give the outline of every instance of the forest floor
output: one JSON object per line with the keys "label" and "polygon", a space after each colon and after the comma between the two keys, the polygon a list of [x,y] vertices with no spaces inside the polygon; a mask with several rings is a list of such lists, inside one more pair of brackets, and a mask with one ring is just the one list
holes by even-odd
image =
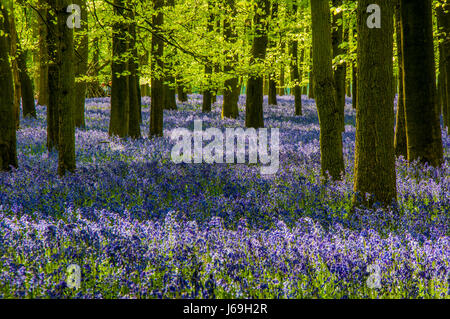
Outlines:
{"label": "forest floor", "polygon": [[[38,105],[38,119],[23,119],[17,136],[19,169],[0,175],[0,297],[103,298],[234,298],[238,297],[271,298],[450,298],[450,138],[444,130],[442,134],[445,150],[445,163],[438,169],[415,164],[407,165],[403,158],[397,160],[398,205],[389,209],[357,209],[350,215],[353,183],[355,114],[348,99],[346,109],[346,128],[343,137],[346,172],[342,182],[322,183],[320,175],[319,125],[314,100],[303,99],[303,116],[295,118],[293,97],[279,97],[279,106],[264,105],[265,127],[280,129],[280,167],[275,175],[261,176],[258,164],[174,164],[171,160],[172,141],[170,135],[175,128],[193,128],[194,119],[202,119],[204,128],[244,127],[244,95],[240,100],[240,118],[221,120],[221,96],[210,114],[201,113],[201,95],[190,95],[187,103],[179,104],[177,111],[164,111],[164,137],[148,140],[149,107],[143,107],[143,138],[135,140],[108,137],[109,98],[87,99],[86,128],[76,130],[77,172],[60,179],[57,175],[57,154],[46,151],[46,110]],[[81,285],[79,289],[67,287],[67,270],[70,263],[81,266]]]}

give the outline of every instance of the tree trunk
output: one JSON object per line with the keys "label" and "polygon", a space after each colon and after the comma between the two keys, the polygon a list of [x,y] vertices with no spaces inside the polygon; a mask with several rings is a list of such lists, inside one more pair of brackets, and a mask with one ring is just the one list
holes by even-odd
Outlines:
{"label": "tree trunk", "polygon": [[325,178],[329,174],[333,180],[339,180],[344,170],[344,162],[343,158],[341,129],[339,121],[339,112],[336,101],[336,96],[332,66],[332,49],[331,34],[330,9],[328,1],[319,1],[311,0],[313,56],[314,88],[319,117],[320,131],[321,167],[322,174]]}
{"label": "tree trunk", "polygon": [[[263,112],[263,76],[260,74],[250,74],[247,85],[246,106],[246,112],[245,123],[246,127],[250,127],[257,128],[264,127]],[[267,22],[270,12],[270,4],[269,0],[257,0],[255,8],[256,10],[253,20],[255,31],[252,47],[252,63],[260,63],[265,59],[268,40],[267,31]]]}
{"label": "tree trunk", "polygon": [[[271,105],[277,105],[276,79],[276,73],[271,71],[268,75],[268,104]],[[277,18],[278,20],[278,5],[277,1],[273,1],[272,3],[271,20],[271,25],[278,24]],[[273,40],[275,39],[270,39],[269,44],[270,47],[275,47],[277,43]]]}
{"label": "tree trunk", "polygon": [[434,55],[431,0],[401,0],[401,10],[403,53],[405,105],[406,115],[406,130],[408,145],[408,162],[420,159],[421,162],[436,166],[440,165],[443,159],[443,151],[440,126],[437,109],[436,96],[435,66]]}
{"label": "tree trunk", "polygon": [[395,9],[396,33],[397,49],[398,69],[399,71],[398,76],[399,90],[397,102],[397,108],[394,143],[395,153],[396,156],[404,156],[405,160],[407,157],[407,147],[405,115],[403,92],[403,58],[401,34],[401,23],[400,4],[400,0],[398,0]]}
{"label": "tree trunk", "polygon": [[[88,44],[88,22],[86,0],[77,0],[73,2],[79,5],[81,9],[81,28],[75,30],[75,48],[76,52],[75,57],[75,64],[74,69],[76,78],[86,76],[88,68],[88,55],[89,51]],[[74,107],[74,118],[76,127],[85,128],[85,107],[86,89],[87,85],[85,80],[81,80],[77,79],[75,86],[75,91],[76,93],[74,99],[75,106]]]}
{"label": "tree trunk", "polygon": [[312,64],[313,64],[313,48],[310,48],[310,62],[309,81],[308,99],[313,99],[315,98],[314,89],[315,82],[314,81],[314,76]]}
{"label": "tree trunk", "polygon": [[50,59],[47,46],[47,41],[48,37],[47,32],[47,10],[45,6],[46,0],[38,0],[38,6],[39,44],[39,84],[37,104],[40,105],[44,105],[48,106],[49,102],[49,85],[48,81],[49,77],[49,68],[48,64]]}
{"label": "tree trunk", "polygon": [[47,115],[47,148],[49,152],[58,148],[59,140],[59,131],[58,108],[60,101],[59,93],[60,89],[59,85],[60,71],[58,64],[58,57],[57,53],[59,37],[58,39],[59,31],[57,25],[56,8],[57,0],[48,0],[47,2],[49,6],[46,11],[47,15],[46,19],[48,24],[52,29],[46,31],[46,46],[45,44],[48,59],[48,63],[45,63],[47,69],[47,81],[41,81],[41,86],[43,82],[48,83],[48,88],[40,92],[48,92]]}
{"label": "tree trunk", "polygon": [[33,85],[32,81],[28,73],[26,62],[27,52],[20,49],[17,60],[18,64],[19,72],[19,76],[21,88],[22,104],[23,117],[30,116],[36,118],[35,99],[34,101]]}
{"label": "tree trunk", "polygon": [[[211,81],[212,69],[211,62],[208,62],[205,66],[206,88],[203,92],[202,112],[211,112],[211,106],[212,102],[213,94],[211,86]],[[212,12],[212,4],[211,0],[209,1],[208,2],[208,14],[207,31],[208,33],[212,33],[214,29],[214,16]]]}
{"label": "tree trunk", "polygon": [[[356,110],[357,109],[358,97],[358,67],[357,62],[356,60],[352,62],[352,108]],[[353,31],[353,37],[357,39],[357,30],[356,27]]]}
{"label": "tree trunk", "polygon": [[[449,12],[450,8],[450,4],[444,3],[440,0],[440,6],[436,7],[437,15],[437,21],[440,35],[439,37],[441,41],[439,45],[439,51],[440,55],[439,62],[439,72],[440,70],[438,85],[439,83],[439,88],[440,108],[441,106],[444,122],[444,127],[446,126],[450,128],[450,43],[449,39],[450,33],[450,16]],[[450,129],[447,130],[450,134]]]}
{"label": "tree trunk", "polygon": [[122,138],[128,136],[129,114],[129,77],[122,74],[128,70],[128,64],[124,57],[127,53],[128,49],[128,26],[123,20],[122,15],[126,14],[123,0],[114,0],[114,11],[116,16],[121,18],[113,24],[113,33],[112,38],[113,44],[113,48],[111,68],[112,75],[111,94],[111,112],[109,128],[109,135],[111,136],[116,135]]}
{"label": "tree trunk", "polygon": [[72,172],[76,169],[75,150],[75,142],[74,103],[74,89],[75,85],[74,64],[73,29],[67,27],[66,22],[70,15],[66,10],[68,5],[71,3],[70,0],[57,0],[57,24],[59,37],[58,46],[57,59],[60,70],[59,75],[59,90],[58,94],[59,98],[58,109],[59,133],[58,158],[58,172],[59,176],[64,176],[67,171]]}
{"label": "tree trunk", "polygon": [[129,41],[129,49],[131,52],[131,56],[128,62],[129,78],[129,114],[128,135],[132,138],[136,139],[141,137],[140,127],[141,117],[141,98],[140,93],[139,80],[137,72],[138,66],[137,58],[136,37],[136,22],[134,22],[134,13],[130,13],[130,17],[132,21],[129,25],[130,40]]}
{"label": "tree trunk", "polygon": [[187,102],[188,100],[186,88],[180,75],[176,77],[177,87],[177,96],[179,101],[182,102]]}
{"label": "tree trunk", "polygon": [[8,32],[5,26],[5,22],[8,18],[6,10],[2,10],[3,17],[0,17],[0,44],[0,171],[9,170],[11,166],[16,167],[18,166],[16,147],[16,136],[15,117],[14,106],[12,70],[9,61],[9,54],[10,50],[8,41],[6,36]]}
{"label": "tree trunk", "polygon": [[[345,111],[345,90],[346,68],[346,63],[337,61],[336,64],[336,68],[334,72],[335,86],[336,88],[337,104],[339,112],[342,133],[345,131],[345,119],[344,115]],[[333,27],[332,38],[333,54],[333,58],[336,59],[339,55],[343,55],[345,52],[340,46],[343,41],[343,11],[339,11],[337,14],[333,14],[333,19],[332,23]],[[338,8],[343,5],[343,0],[332,0],[333,7]]]}
{"label": "tree trunk", "polygon": [[[235,75],[230,76],[228,73],[234,72],[234,65],[237,61],[238,58],[236,54],[234,57],[227,59],[227,63],[224,67],[224,71],[228,77],[224,83],[223,99],[222,112],[222,118],[226,117],[231,118],[237,118],[239,114],[238,113],[238,104],[239,93],[240,87],[238,77]],[[237,40],[237,35],[235,30],[235,26],[231,24],[229,17],[231,16],[235,16],[236,14],[235,0],[226,0],[226,13],[224,19],[224,25],[223,32],[225,41],[233,45]]]}
{"label": "tree trunk", "polygon": [[[162,73],[163,71],[163,58],[164,44],[158,32],[152,36],[151,48],[152,54],[151,69],[152,69],[151,90],[150,126],[149,135],[151,137],[163,135],[163,81]],[[165,1],[162,0],[153,0],[154,9],[159,11],[152,16],[152,25],[157,28],[162,26],[163,22],[163,14],[161,10]]]}
{"label": "tree trunk", "polygon": [[[300,116],[302,115],[302,91],[300,87],[300,84],[302,81],[298,66],[298,40],[292,40],[289,46],[289,53],[291,57],[291,79],[294,83],[293,91],[294,95],[295,115]],[[297,3],[292,3],[292,15],[294,18],[294,20],[297,15],[298,9]],[[302,49],[302,55],[301,59],[303,59],[303,55],[304,53]]]}
{"label": "tree trunk", "polygon": [[[278,95],[280,96],[284,96],[285,80],[285,66],[282,60],[280,69],[279,82]],[[281,49],[282,55],[285,51],[286,44],[284,38],[283,40],[283,35],[280,35]]]}
{"label": "tree trunk", "polygon": [[[354,204],[362,203],[371,205],[375,202],[380,202],[389,206],[396,197],[396,180],[394,146],[394,122],[392,86],[393,76],[393,5],[390,0],[377,0],[381,10],[381,22],[382,28],[369,28],[366,23],[371,13],[367,13],[367,7],[374,1],[370,0],[359,0],[358,5],[358,49],[357,53],[358,65],[358,105],[356,114],[355,171],[354,190],[356,194],[354,198]],[[374,195],[370,198],[363,198],[366,194]]]}

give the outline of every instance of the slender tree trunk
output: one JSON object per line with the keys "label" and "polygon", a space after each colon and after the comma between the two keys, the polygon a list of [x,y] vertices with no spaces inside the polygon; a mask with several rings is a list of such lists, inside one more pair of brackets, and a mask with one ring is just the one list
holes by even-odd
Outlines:
{"label": "slender tree trunk", "polygon": [[[227,74],[228,78],[224,81],[223,103],[222,108],[222,118],[226,117],[231,118],[237,118],[239,114],[238,113],[238,102],[240,86],[239,81],[236,75],[231,76]],[[235,26],[231,24],[229,17],[231,16],[235,16],[236,14],[235,0],[226,0],[226,12],[224,20],[224,29],[223,27],[224,40],[230,44],[234,44],[237,39],[237,35],[235,30]],[[226,65],[224,67],[224,73],[231,73],[234,69],[234,65],[237,61],[238,58],[236,54],[233,58],[228,58]]]}
{"label": "slender tree trunk", "polygon": [[[341,62],[336,62],[336,68],[334,74],[335,83],[337,100],[337,105],[339,109],[341,128],[342,132],[346,131],[345,130],[345,120],[344,116],[345,110],[345,89],[346,69],[346,65],[345,61]],[[333,19],[332,23],[333,27],[332,37],[333,53],[333,58],[336,59],[340,55],[344,54],[344,50],[340,47],[343,41],[343,11],[339,11],[337,14],[333,14]],[[333,7],[338,8],[343,5],[343,0],[332,0]]]}
{"label": "slender tree trunk", "polygon": [[30,116],[36,118],[35,99],[34,101],[33,85],[32,81],[28,73],[26,62],[27,56],[27,52],[20,49],[17,60],[18,64],[19,72],[19,76],[21,87],[22,104],[23,116],[24,117]]}
{"label": "slender tree trunk", "polygon": [[[284,91],[285,85],[285,65],[281,61],[279,80],[278,96],[283,96],[285,95]],[[283,35],[280,35],[281,49],[280,49],[283,54],[285,51],[286,43],[283,37]]]}
{"label": "slender tree trunk", "polygon": [[[358,69],[359,73],[358,90],[359,94],[356,121],[355,168],[354,188],[355,192],[354,203],[363,203],[371,205],[377,201],[389,206],[396,197],[396,180],[394,146],[394,120],[392,87],[393,75],[393,5],[390,0],[378,0],[377,3],[380,7],[382,28],[368,28],[367,21],[371,13],[367,11],[368,6],[374,2],[370,0],[359,0],[358,5]],[[372,198],[361,198],[367,194],[372,194]]]}
{"label": "slender tree trunk", "polygon": [[[173,73],[173,68],[174,64],[172,62],[176,54],[176,49],[170,46],[168,46],[166,52],[167,52],[165,57],[164,66],[164,72],[165,76],[163,93],[164,99],[163,106],[164,104],[164,109],[173,110],[177,109],[176,99],[176,95],[175,78],[172,73]],[[172,10],[175,4],[174,0],[167,0],[166,5],[167,9]]]}
{"label": "slender tree trunk", "polygon": [[[356,110],[357,109],[358,97],[358,67],[357,62],[356,60],[352,62],[352,108]],[[357,38],[358,33],[356,27],[353,31],[353,38]]]}
{"label": "slender tree trunk", "polygon": [[128,62],[129,78],[129,114],[128,135],[132,138],[136,139],[141,137],[140,127],[141,117],[141,98],[140,93],[139,80],[137,72],[138,67],[137,58],[138,57],[136,45],[136,22],[134,22],[134,13],[130,11],[130,17],[132,21],[129,25],[130,40],[129,41],[129,49],[131,52],[131,56]]}
{"label": "slender tree trunk", "polygon": [[180,75],[179,74],[176,78],[177,86],[177,96],[179,101],[182,102],[187,102],[188,100],[186,88]]}
{"label": "slender tree trunk", "polygon": [[67,13],[66,9],[71,2],[68,0],[57,0],[57,23],[59,37],[57,59],[60,70],[59,75],[59,90],[58,94],[59,98],[58,109],[59,133],[58,158],[58,172],[59,176],[63,176],[67,171],[72,172],[76,169],[75,150],[75,133],[74,110],[74,87],[75,87],[74,60],[73,29],[67,27],[66,22],[71,13]]}
{"label": "slender tree trunk", "polygon": [[50,59],[47,46],[47,41],[48,37],[47,32],[47,10],[45,6],[46,0],[38,0],[38,9],[39,41],[39,84],[37,104],[42,105],[48,106],[49,102],[49,87],[48,78],[49,68],[48,63]]}
{"label": "slender tree trunk", "polygon": [[435,66],[432,23],[432,17],[431,0],[401,0],[403,56],[403,67],[406,119],[406,130],[408,145],[408,161],[420,160],[433,166],[439,166],[443,159],[443,150],[440,126],[437,109],[436,96]]}
{"label": "slender tree trunk", "polygon": [[[112,75],[111,94],[111,112],[109,128],[109,135],[111,136],[116,135],[122,138],[128,136],[129,114],[129,77],[121,75],[128,70],[128,64],[124,57],[127,53],[128,47],[128,37],[127,39],[128,28],[127,24],[120,19],[113,24],[113,34],[112,38],[113,44],[113,56],[111,66]],[[116,16],[120,17],[126,13],[123,0],[114,0],[114,11]]]}
{"label": "slender tree trunk", "polygon": [[[88,69],[88,55],[89,51],[88,44],[88,22],[86,0],[76,0],[75,3],[79,5],[81,9],[81,28],[75,30],[75,48],[76,52],[75,57],[75,64],[74,69],[76,78],[86,76]],[[87,85],[85,80],[81,80],[77,79],[75,86],[75,101],[74,118],[76,127],[85,127],[85,107],[86,89]]]}
{"label": "slender tree trunk", "polygon": [[[162,71],[163,73],[163,56],[164,44],[158,32],[152,36],[151,49],[152,53],[151,70],[152,68],[151,91],[150,127],[149,136],[151,137],[163,135],[163,80]],[[163,14],[161,10],[165,1],[161,0],[153,0],[154,9],[158,11],[152,16],[152,23],[154,27],[161,27],[163,23]]]}
{"label": "slender tree trunk", "polygon": [[[294,83],[293,89],[293,93],[295,101],[295,116],[302,116],[302,110],[301,91],[300,84],[302,80],[301,75],[299,71],[298,43],[297,39],[290,42],[290,48],[291,63],[290,67],[291,71],[291,79]],[[298,7],[296,3],[293,3],[291,12],[294,19],[297,15]],[[304,53],[302,49],[302,55],[301,59],[303,59],[303,55]]]}
{"label": "slender tree trunk", "polygon": [[[276,72],[272,72],[268,74],[268,104],[271,105],[277,105],[276,84]],[[271,24],[275,26],[276,27],[278,23],[277,18],[278,20],[278,5],[277,1],[273,1],[272,3],[271,20]],[[275,39],[270,39],[269,44],[270,47],[275,47],[277,43],[273,40]]]}
{"label": "slender tree trunk", "polygon": [[407,158],[407,145],[406,132],[405,113],[403,91],[403,60],[402,43],[401,36],[402,38],[401,28],[400,0],[398,0],[395,9],[396,32],[397,50],[398,70],[399,70],[398,76],[399,90],[397,102],[397,107],[395,136],[394,140],[395,156],[404,156],[404,158]]}
{"label": "slender tree trunk", "polygon": [[21,90],[21,86],[19,74],[18,59],[18,47],[19,43],[17,42],[18,38],[16,30],[15,22],[14,5],[12,1],[6,3],[6,7],[9,11],[8,20],[5,20],[5,27],[8,32],[10,36],[8,42],[10,46],[11,63],[13,75],[14,89],[14,106],[16,125],[16,129],[19,129],[20,125],[20,110]]}
{"label": "slender tree trunk", "polygon": [[[263,76],[260,74],[250,74],[247,85],[246,106],[246,112],[245,123],[246,127],[250,127],[257,128],[264,127],[263,112]],[[270,4],[269,0],[257,0],[255,8],[256,10],[253,20],[255,31],[252,47],[252,63],[260,63],[265,59],[268,40],[267,31],[267,22],[270,12]]]}
{"label": "slender tree trunk", "polygon": [[[210,63],[209,63],[205,65],[205,74],[207,85],[206,89],[203,92],[203,97],[202,112],[211,112],[211,108],[213,92],[212,93],[211,83],[212,67]],[[214,15],[212,12],[212,7],[213,5],[211,1],[208,1],[208,15],[207,30],[209,33],[213,32],[214,28]]]}
{"label": "slender tree trunk", "polygon": [[11,166],[16,167],[18,166],[16,147],[16,136],[15,117],[14,106],[12,70],[9,61],[9,54],[10,50],[8,41],[6,35],[9,34],[4,22],[8,20],[8,15],[6,14],[6,10],[2,10],[2,17],[0,17],[0,45],[0,171],[9,170]]}
{"label": "slender tree trunk", "polygon": [[311,0],[313,54],[314,90],[319,117],[320,131],[321,167],[322,175],[326,177],[328,172],[332,179],[339,180],[344,172],[344,162],[343,158],[341,129],[339,119],[339,112],[336,101],[336,96],[332,66],[332,51],[331,34],[330,9],[328,1],[319,1]]}
{"label": "slender tree trunk", "polygon": [[59,131],[58,108],[60,101],[59,93],[60,91],[59,83],[60,73],[60,69],[58,65],[58,55],[57,55],[59,36],[59,31],[57,25],[56,8],[57,4],[57,0],[48,0],[47,2],[50,7],[46,9],[47,17],[47,22],[51,29],[46,29],[46,48],[48,59],[48,63],[45,63],[47,69],[47,80],[43,81],[41,76],[41,86],[43,82],[48,83],[48,87],[40,92],[48,92],[47,115],[47,147],[48,151],[52,151],[58,148],[59,140]]}
{"label": "slender tree trunk", "polygon": [[313,63],[313,48],[310,48],[310,62],[309,81],[308,99],[313,99],[315,98],[314,85],[315,85],[314,78],[314,73],[312,65]]}

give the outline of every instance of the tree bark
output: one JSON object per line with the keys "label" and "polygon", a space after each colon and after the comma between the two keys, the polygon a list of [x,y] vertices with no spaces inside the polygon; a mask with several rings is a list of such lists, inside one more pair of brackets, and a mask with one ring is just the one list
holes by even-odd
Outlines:
{"label": "tree bark", "polygon": [[[149,136],[151,137],[163,135],[163,81],[162,73],[163,69],[163,56],[164,44],[158,31],[152,37],[151,49],[152,53],[151,70],[152,68],[151,91],[150,127]],[[152,23],[154,27],[161,27],[163,23],[163,14],[161,10],[165,1],[161,0],[153,0],[154,9],[157,11],[152,18]]]}
{"label": "tree bark", "polygon": [[[302,80],[299,70],[298,44],[298,40],[294,40],[290,42],[290,46],[291,66],[290,64],[291,72],[291,79],[294,83],[293,90],[295,110],[295,116],[302,116],[302,105],[301,96],[302,98],[300,84]],[[293,17],[297,17],[298,8],[297,4],[293,3],[291,12]],[[304,52],[302,49],[302,59]]]}
{"label": "tree bark", "polygon": [[49,68],[48,64],[50,59],[47,46],[47,41],[48,37],[47,32],[47,15],[46,0],[38,0],[38,7],[39,43],[39,84],[37,104],[40,105],[44,105],[48,106],[49,102],[49,88],[48,77]]}
{"label": "tree bark", "polygon": [[[111,68],[112,75],[111,94],[111,112],[109,128],[109,135],[111,136],[116,135],[122,138],[128,136],[129,122],[129,77],[124,74],[128,69],[128,64],[125,56],[128,50],[128,25],[120,19],[113,24],[113,33],[112,38],[113,44],[113,48]],[[120,17],[126,13],[123,0],[114,0],[114,11],[116,15]]]}
{"label": "tree bark", "polygon": [[401,0],[401,8],[403,61],[404,90],[405,94],[404,99],[406,114],[406,130],[408,145],[408,162],[419,160],[423,163],[427,163],[433,166],[439,166],[443,159],[443,150],[440,126],[437,108],[434,52],[433,37],[431,0]]}
{"label": "tree bark", "polygon": [[57,0],[48,0],[47,2],[49,7],[46,9],[47,17],[46,19],[48,24],[52,28],[46,30],[46,49],[48,60],[45,64],[47,69],[47,80],[43,81],[41,80],[41,86],[44,81],[49,87],[40,92],[48,92],[47,115],[47,147],[48,151],[52,151],[58,148],[59,140],[59,122],[58,118],[59,94],[60,89],[59,87],[60,69],[58,65],[58,51],[59,31],[57,25],[56,9],[57,5]]}
{"label": "tree bark", "polygon": [[10,50],[8,41],[6,37],[8,32],[4,22],[9,18],[3,9],[3,17],[0,17],[0,45],[0,171],[10,170],[11,166],[16,167],[18,166],[16,147],[16,136],[15,117],[14,106],[12,70],[9,61],[9,54]]}
{"label": "tree bark", "polygon": [[59,176],[64,176],[67,171],[74,172],[76,167],[75,152],[75,133],[74,110],[74,89],[75,85],[74,60],[73,29],[67,27],[66,22],[70,15],[66,10],[68,5],[71,3],[70,0],[57,0],[57,22],[59,39],[57,49],[59,73],[59,90],[58,94],[59,98],[58,109],[59,133],[58,158],[58,172]]}
{"label": "tree bark", "polygon": [[128,62],[129,77],[129,114],[128,135],[132,138],[136,139],[141,137],[140,125],[141,119],[141,98],[140,93],[139,78],[137,72],[138,69],[136,39],[136,22],[133,21],[135,16],[133,12],[130,12],[130,17],[132,21],[129,25],[129,32],[130,36],[129,43],[129,49],[131,52],[131,56]]}
{"label": "tree bark", "polygon": [[[213,95],[211,84],[212,67],[210,63],[208,62],[205,66],[206,88],[203,92],[202,112],[211,112],[211,107]],[[213,32],[214,28],[214,16],[212,12],[212,2],[208,0],[208,11],[207,32],[209,33]]]}
{"label": "tree bark", "polygon": [[396,156],[404,156],[405,160],[407,157],[407,145],[406,132],[405,113],[403,91],[403,61],[401,25],[400,0],[398,0],[395,9],[396,32],[397,50],[398,70],[399,70],[398,76],[399,90],[397,102],[397,108],[394,143],[395,153]]}
{"label": "tree bark", "polygon": [[22,103],[22,107],[23,117],[30,116],[36,118],[35,99],[34,101],[33,85],[32,81],[28,73],[26,62],[27,52],[19,49],[18,57],[17,59],[19,71],[19,76],[21,88]]}
{"label": "tree bark", "polygon": [[[339,109],[341,128],[342,132],[346,131],[345,130],[345,119],[344,115],[345,107],[345,89],[346,69],[346,65],[345,61],[343,62],[337,62],[336,67],[334,73],[337,101],[337,105]],[[331,15],[333,16],[332,26],[333,24],[332,38],[333,54],[333,58],[336,59],[340,55],[344,54],[344,50],[340,46],[343,41],[343,11],[340,11],[339,13]],[[342,0],[332,0],[333,7],[338,8],[342,6],[343,2]]]}
{"label": "tree bark", "polygon": [[[75,56],[75,64],[74,69],[76,78],[86,76],[88,69],[88,55],[89,51],[88,42],[88,22],[86,0],[76,0],[74,3],[78,4],[81,9],[81,28],[75,30],[75,48],[76,52]],[[85,102],[87,85],[85,80],[80,80],[78,79],[75,84],[75,92],[74,101],[75,105],[74,110],[75,127],[85,128]]]}
{"label": "tree bark", "polygon": [[[359,0],[358,5],[357,21],[358,25],[358,49],[357,53],[358,65],[358,106],[356,112],[355,174],[354,187],[355,195],[354,204],[364,203],[369,206],[376,202],[380,202],[385,205],[390,205],[396,198],[396,180],[394,146],[394,120],[392,87],[393,75],[393,5],[390,0],[377,0],[381,10],[381,28],[368,28],[367,21],[369,14],[366,9],[374,0]],[[372,198],[365,198],[365,194],[370,194]]]}
{"label": "tree bark", "polygon": [[[246,105],[246,112],[245,123],[246,127],[250,127],[257,128],[264,127],[263,110],[263,78],[262,74],[253,74],[255,73],[249,75],[247,86]],[[252,47],[252,63],[260,63],[265,59],[268,40],[267,31],[267,22],[270,12],[270,5],[269,0],[256,0],[255,12],[253,20],[255,31]]]}
{"label": "tree bark", "polygon": [[[239,114],[238,109],[238,102],[240,87],[239,81],[237,75],[230,75],[226,73],[234,72],[234,66],[238,58],[236,54],[232,58],[228,58],[225,66],[224,67],[224,71],[229,77],[224,81],[223,102],[222,109],[222,118],[226,117],[231,118],[237,118]],[[234,25],[232,25],[228,17],[231,16],[235,16],[236,14],[235,0],[226,0],[226,15],[225,13],[223,32],[224,36],[224,40],[230,44],[234,44],[237,40],[237,36]]]}
{"label": "tree bark", "polygon": [[[440,6],[436,7],[437,15],[437,20],[439,32],[439,37],[440,41],[439,46],[439,51],[440,55],[439,62],[439,98],[440,102],[439,105],[442,109],[442,113],[444,122],[444,126],[450,127],[450,12],[449,14],[450,4],[445,3],[441,0],[439,2]],[[450,134],[450,129],[447,130]]]}
{"label": "tree bark", "polygon": [[341,129],[339,121],[339,112],[336,101],[336,96],[332,66],[332,49],[331,34],[330,9],[328,1],[319,1],[311,0],[313,56],[314,88],[319,117],[320,131],[321,167],[322,175],[326,178],[328,173],[334,181],[341,179],[341,175],[344,171],[344,162],[343,158]]}

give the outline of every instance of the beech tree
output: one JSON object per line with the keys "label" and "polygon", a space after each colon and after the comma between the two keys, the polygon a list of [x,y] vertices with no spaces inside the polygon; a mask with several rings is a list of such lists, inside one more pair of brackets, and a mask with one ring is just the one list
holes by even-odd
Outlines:
{"label": "beech tree", "polygon": [[[333,57],[334,59],[338,59],[342,55],[344,54],[344,50],[341,47],[343,40],[343,11],[338,9],[342,6],[343,2],[342,0],[332,0],[333,7],[338,11],[332,15],[333,19],[332,20],[332,35]],[[346,70],[346,66],[345,62],[341,62],[340,60],[336,62],[336,67],[334,73],[335,84],[336,92],[337,104],[339,111],[341,128],[344,133],[345,129],[344,111],[345,105],[345,86]]]}
{"label": "beech tree", "polygon": [[[227,60],[224,69],[227,77],[224,83],[222,113],[222,117],[234,118],[238,118],[238,104],[237,106],[240,90],[239,78],[233,74],[228,74],[234,71],[235,64],[237,61],[237,55],[235,54],[230,57],[227,54]],[[223,30],[224,40],[230,45],[234,44],[237,40],[237,36],[234,24],[231,22],[229,16],[236,16],[236,7],[235,0],[225,0],[225,8],[226,14],[224,18],[224,25]]]}
{"label": "beech tree", "polygon": [[[161,73],[163,69],[163,62],[164,44],[161,35],[157,30],[156,32],[152,35],[151,46],[152,58],[151,65],[153,73],[151,81],[151,96],[150,121],[150,129],[149,136],[163,136],[163,81]],[[163,14],[161,10],[164,4],[164,0],[153,0],[153,8],[155,11],[152,18],[152,24],[157,28],[163,25]]]}
{"label": "beech tree", "polygon": [[432,16],[431,0],[401,0],[402,45],[403,53],[403,72],[404,100],[408,155],[408,162],[419,160],[423,163],[427,163],[433,166],[438,166],[443,160],[443,150],[436,96],[436,84]]}
{"label": "beech tree", "polygon": [[406,128],[405,117],[403,81],[403,58],[401,24],[400,0],[398,0],[395,6],[395,23],[397,49],[398,71],[398,80],[399,86],[398,91],[397,108],[395,130],[394,147],[396,156],[403,156],[407,159],[407,151]]}
{"label": "beech tree", "polygon": [[[246,127],[250,127],[257,128],[264,127],[263,110],[263,77],[261,73],[257,71],[253,71],[249,76],[247,84],[246,101],[246,112],[245,123]],[[268,25],[268,18],[270,14],[270,2],[267,0],[255,0],[255,11],[253,21],[254,35],[251,52],[253,64],[261,63],[265,58],[268,41],[267,29]]]}
{"label": "beech tree", "polygon": [[[75,62],[74,69],[76,78],[82,77],[86,76],[88,68],[88,55],[89,51],[88,42],[89,42],[88,35],[88,24],[86,0],[78,0],[73,2],[80,6],[81,11],[80,22],[80,28],[75,29],[75,56],[74,54]],[[78,127],[85,127],[85,107],[86,89],[87,85],[85,79],[77,79],[75,86],[75,100],[74,115],[75,125]]]}
{"label": "beech tree", "polygon": [[128,48],[128,41],[127,36],[128,30],[128,26],[126,22],[123,18],[126,14],[123,0],[114,0],[114,4],[115,20],[113,24],[112,45],[112,54],[111,71],[112,75],[111,94],[111,112],[109,128],[109,135],[116,135],[122,138],[128,136],[129,120],[129,110],[130,106],[129,101],[129,86],[128,67],[128,60],[127,56]]}
{"label": "beech tree", "polygon": [[4,23],[8,20],[7,10],[1,10],[0,13],[0,171],[9,170],[11,166],[17,167],[16,138],[15,116],[13,94],[14,91],[13,84],[12,72],[9,60],[9,44],[7,39],[8,33]]}
{"label": "beech tree", "polygon": [[[358,105],[356,111],[355,173],[354,184],[355,195],[354,203],[363,202],[370,205],[377,201],[387,205],[391,204],[396,198],[396,180],[394,146],[394,122],[392,85],[393,77],[393,3],[389,0],[359,0],[357,14],[358,36],[358,48],[357,52],[358,68]],[[373,17],[380,18],[381,28],[373,27],[367,22]],[[372,194],[373,198],[364,198],[367,193]]]}
{"label": "beech tree", "polygon": [[328,1],[319,1],[311,0],[313,56],[314,90],[319,117],[320,133],[321,167],[322,175],[326,176],[328,172],[332,179],[337,180],[341,178],[341,175],[344,171],[344,165],[342,145],[342,140],[339,110],[337,105],[332,66],[332,47],[331,36],[330,7]]}
{"label": "beech tree", "polygon": [[[290,42],[290,51],[291,63],[290,67],[291,71],[291,80],[294,82],[293,93],[295,101],[295,115],[300,116],[302,115],[302,109],[301,92],[300,83],[302,79],[299,70],[298,42],[299,41],[295,39]],[[297,16],[298,10],[298,6],[296,2],[293,1],[291,11],[292,17],[295,19]],[[303,55],[303,49],[302,52]]]}

